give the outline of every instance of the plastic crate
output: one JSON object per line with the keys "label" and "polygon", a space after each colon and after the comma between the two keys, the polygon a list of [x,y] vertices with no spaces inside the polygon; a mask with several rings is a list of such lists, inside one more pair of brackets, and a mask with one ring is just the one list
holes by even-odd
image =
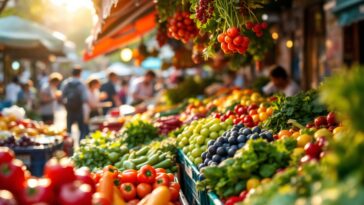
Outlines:
{"label": "plastic crate", "polygon": [[188,157],[184,154],[182,150],[178,149],[178,161],[180,164],[180,179],[181,189],[183,192],[188,202],[188,204],[193,205],[223,205],[223,203],[221,202],[216,194],[212,192],[201,191],[197,190],[197,182],[200,181],[199,177],[200,173],[197,168]]}
{"label": "plastic crate", "polygon": [[44,145],[33,147],[23,147],[25,148],[20,147],[12,148],[16,155],[16,158],[22,160],[34,177],[35,176],[40,177],[43,175],[43,171],[45,163],[51,158],[54,152],[58,150],[62,150],[63,146],[63,143],[58,143],[58,144],[51,146],[44,146]]}

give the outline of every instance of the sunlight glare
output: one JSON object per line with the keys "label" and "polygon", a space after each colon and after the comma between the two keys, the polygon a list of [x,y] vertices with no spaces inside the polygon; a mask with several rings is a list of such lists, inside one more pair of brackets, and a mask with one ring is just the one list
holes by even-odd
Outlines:
{"label": "sunlight glare", "polygon": [[93,7],[93,4],[91,0],[51,0],[52,3],[57,6],[62,6],[66,8],[69,12],[76,12],[78,9],[83,8],[87,8],[89,9]]}

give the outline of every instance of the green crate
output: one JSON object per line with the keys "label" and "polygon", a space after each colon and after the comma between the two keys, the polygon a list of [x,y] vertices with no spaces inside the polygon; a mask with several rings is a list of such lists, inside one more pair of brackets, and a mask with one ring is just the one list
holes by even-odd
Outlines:
{"label": "green crate", "polygon": [[212,192],[201,191],[197,190],[197,183],[200,179],[199,178],[200,173],[197,168],[179,148],[178,153],[178,161],[180,164],[180,178],[181,178],[180,182],[182,191],[184,194],[187,200],[190,205],[223,205],[223,203],[221,202],[216,194]]}

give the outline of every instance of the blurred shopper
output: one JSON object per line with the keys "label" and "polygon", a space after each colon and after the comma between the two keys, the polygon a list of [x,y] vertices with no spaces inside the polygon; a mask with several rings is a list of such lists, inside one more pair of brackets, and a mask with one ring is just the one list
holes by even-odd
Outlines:
{"label": "blurred shopper", "polygon": [[82,71],[82,67],[74,67],[72,71],[72,76],[66,80],[62,86],[62,100],[67,112],[67,129],[68,133],[71,133],[71,128],[73,123],[77,123],[80,133],[80,141],[85,137],[87,129],[84,123],[83,106],[88,101],[87,90],[86,86],[81,82],[80,78]]}
{"label": "blurred shopper", "polygon": [[101,99],[100,90],[101,85],[100,81],[96,78],[92,78],[88,80],[88,91],[87,89],[88,99],[89,113],[88,117],[91,118],[97,116],[101,114],[100,109],[102,108],[102,104],[100,100]]}
{"label": "blurred shopper", "polygon": [[279,66],[274,66],[270,71],[270,81],[267,85],[263,87],[263,92],[268,95],[270,95],[276,93],[282,93],[286,96],[292,96],[298,93],[300,90],[299,86],[291,79],[289,77],[286,71],[283,67]]}
{"label": "blurred shopper", "polygon": [[22,84],[22,88],[20,92],[18,94],[18,104],[25,108],[27,110],[32,110],[36,108],[36,98],[37,92],[33,84],[33,81],[29,80],[26,83]]}
{"label": "blurred shopper", "polygon": [[119,99],[121,103],[122,104],[126,104],[128,101],[128,95],[129,85],[128,81],[124,80],[122,80],[121,84],[121,88],[119,92],[118,93]]}
{"label": "blurred shopper", "polygon": [[39,102],[39,110],[41,117],[42,121],[47,124],[53,124],[54,122],[55,109],[57,101],[59,101],[61,97],[61,93],[58,89],[59,86],[61,81],[62,81],[63,77],[60,73],[52,73],[49,77],[48,83],[45,84],[44,83],[39,92],[39,98],[40,96]]}
{"label": "blurred shopper", "polygon": [[119,81],[117,74],[113,72],[109,72],[108,77],[108,81],[102,85],[100,91],[106,94],[106,98],[102,101],[105,102],[110,102],[112,103],[111,107],[107,107],[103,108],[103,114],[106,115],[110,108],[120,106],[120,103],[121,105],[116,89],[116,85]]}
{"label": "blurred shopper", "polygon": [[18,99],[19,92],[21,91],[21,86],[19,85],[19,81],[18,77],[14,76],[12,80],[6,87],[5,91],[6,93],[5,100],[9,101],[13,104],[17,103]]}
{"label": "blurred shopper", "polygon": [[138,79],[137,80],[134,90],[132,92],[132,99],[133,97],[132,105],[136,105],[148,100],[150,100],[155,94],[155,82],[156,75],[153,71],[149,70],[144,74],[144,76]]}

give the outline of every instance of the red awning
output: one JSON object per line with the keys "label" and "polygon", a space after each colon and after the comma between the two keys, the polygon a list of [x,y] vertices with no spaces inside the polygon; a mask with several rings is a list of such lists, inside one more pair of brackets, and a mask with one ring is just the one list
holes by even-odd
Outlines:
{"label": "red awning", "polygon": [[146,34],[154,29],[156,25],[154,5],[153,1],[147,1],[143,2],[139,7],[129,3],[130,1],[119,0],[116,7],[112,8],[109,15],[102,23],[102,27],[93,31],[100,33],[93,34],[92,37],[94,38],[91,47],[88,51],[85,51],[83,59],[86,61],[90,60],[98,56],[111,52],[132,42],[139,39]]}

